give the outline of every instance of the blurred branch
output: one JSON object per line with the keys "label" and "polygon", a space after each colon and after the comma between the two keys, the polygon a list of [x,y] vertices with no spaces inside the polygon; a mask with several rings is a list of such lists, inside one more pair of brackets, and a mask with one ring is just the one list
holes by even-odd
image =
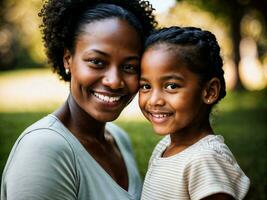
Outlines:
{"label": "blurred branch", "polygon": [[[259,48],[260,46],[260,55],[264,55],[267,54],[267,39],[266,41],[267,35],[266,27],[267,19],[267,1],[263,0],[226,0],[222,1],[216,0],[186,0],[187,3],[189,3],[197,6],[200,8],[212,13],[219,18],[223,18],[229,27],[233,45],[233,58],[235,65],[236,82],[235,89],[242,89],[244,88],[240,80],[239,73],[239,69],[238,67],[241,59],[240,54],[239,46],[243,35],[242,28],[242,21],[247,15],[251,15],[252,19],[258,21],[261,27],[260,37],[254,38],[256,41]],[[177,2],[181,2],[185,0],[177,0]],[[250,36],[253,37],[253,34]]]}

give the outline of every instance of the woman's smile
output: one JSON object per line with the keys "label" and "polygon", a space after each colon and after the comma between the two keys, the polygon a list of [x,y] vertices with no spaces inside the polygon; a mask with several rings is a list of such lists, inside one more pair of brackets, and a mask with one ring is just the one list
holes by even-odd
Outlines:
{"label": "woman's smile", "polygon": [[70,69],[71,75],[71,94],[79,106],[80,107],[95,120],[104,122],[111,121],[117,118],[123,109],[130,101],[134,97],[138,90],[138,82],[140,66],[141,48],[141,44],[139,36],[135,29],[124,20],[114,19],[107,19],[100,22],[96,21],[84,26],[84,32],[77,41],[75,52],[74,54],[66,53],[65,58],[65,67]]}
{"label": "woman's smile", "polygon": [[95,98],[98,102],[104,106],[113,107],[117,107],[123,103],[123,100],[126,95],[123,94],[109,93],[105,91],[101,91],[95,92],[97,91],[92,91],[91,93]]}

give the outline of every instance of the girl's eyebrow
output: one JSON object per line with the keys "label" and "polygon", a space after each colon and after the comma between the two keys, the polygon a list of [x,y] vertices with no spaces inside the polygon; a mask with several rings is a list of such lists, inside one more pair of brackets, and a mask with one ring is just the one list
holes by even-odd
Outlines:
{"label": "girl's eyebrow", "polygon": [[176,74],[171,74],[169,75],[168,75],[160,77],[160,80],[164,80],[162,81],[172,79],[179,80],[183,80],[185,79],[181,76]]}
{"label": "girl's eyebrow", "polygon": [[[160,78],[161,81],[165,81],[170,79],[174,79],[180,81],[184,80],[184,78],[182,76],[174,74],[169,74],[171,75],[168,75],[160,77]],[[146,78],[142,76],[140,77],[140,81],[147,81],[147,78]]]}
{"label": "girl's eyebrow", "polygon": [[147,81],[147,79],[141,76],[140,79],[140,81]]}

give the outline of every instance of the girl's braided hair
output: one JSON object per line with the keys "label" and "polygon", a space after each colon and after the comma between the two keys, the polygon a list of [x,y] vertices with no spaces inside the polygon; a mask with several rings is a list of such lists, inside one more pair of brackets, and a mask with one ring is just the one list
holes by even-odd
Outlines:
{"label": "girl's braided hair", "polygon": [[74,53],[75,45],[77,37],[82,31],[82,26],[92,22],[109,18],[119,18],[125,20],[137,30],[142,40],[146,38],[152,30],[156,27],[157,23],[152,12],[154,10],[149,2],[144,0],[67,0],[46,0],[39,14],[42,19],[42,23],[40,27],[43,35],[42,39],[43,39],[48,61],[52,66],[52,67],[60,76],[60,77],[66,81],[70,81],[70,76],[65,73],[63,61],[64,49],[67,49]]}
{"label": "girl's braided hair", "polygon": [[182,50],[179,53],[179,58],[183,60],[188,69],[199,76],[200,84],[203,85],[213,77],[217,77],[220,81],[221,87],[218,99],[215,103],[222,99],[226,94],[226,90],[223,67],[223,63],[222,59],[220,55],[220,48],[217,41],[215,36],[211,32],[203,30],[199,28],[193,27],[185,27],[171,26],[173,27],[159,29],[154,31],[147,39],[145,45],[146,49],[158,44],[168,44],[173,45],[173,51],[177,46],[175,45],[181,46]]}

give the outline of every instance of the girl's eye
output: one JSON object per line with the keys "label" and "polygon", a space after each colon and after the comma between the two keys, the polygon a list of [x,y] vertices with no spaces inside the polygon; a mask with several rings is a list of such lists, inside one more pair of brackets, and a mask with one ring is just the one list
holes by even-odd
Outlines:
{"label": "girl's eye", "polygon": [[179,86],[177,84],[173,83],[169,83],[166,85],[166,89],[171,90],[177,89]]}
{"label": "girl's eye", "polygon": [[140,84],[140,90],[146,91],[147,90],[151,89],[151,86],[148,84]]}
{"label": "girl's eye", "polygon": [[124,64],[122,67],[123,71],[127,72],[128,73],[134,74],[138,73],[138,67],[132,64]]}

